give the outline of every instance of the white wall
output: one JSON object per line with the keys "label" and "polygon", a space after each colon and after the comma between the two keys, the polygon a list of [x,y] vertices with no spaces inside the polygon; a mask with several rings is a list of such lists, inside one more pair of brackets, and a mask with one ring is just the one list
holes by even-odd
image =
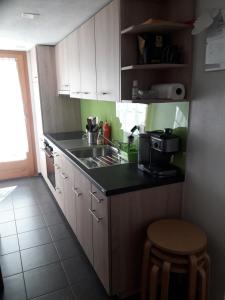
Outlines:
{"label": "white wall", "polygon": [[[209,251],[212,261],[212,273],[210,293],[211,295],[210,300],[223,300],[225,288],[225,71],[211,72],[204,72],[205,42],[205,34],[200,34],[195,41],[194,64],[193,99],[190,111],[190,129],[188,141],[186,182],[184,193],[184,204],[183,211],[184,217],[198,224],[204,229],[208,236],[209,246]],[[197,15],[206,9],[218,7],[225,7],[225,0],[198,0]]]}

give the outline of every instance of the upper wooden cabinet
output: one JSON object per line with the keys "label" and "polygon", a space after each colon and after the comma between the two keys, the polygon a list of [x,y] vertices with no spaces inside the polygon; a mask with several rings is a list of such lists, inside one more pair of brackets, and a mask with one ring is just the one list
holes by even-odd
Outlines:
{"label": "upper wooden cabinet", "polygon": [[71,33],[68,37],[68,44],[67,42],[68,48],[68,58],[69,62],[68,66],[69,78],[70,92],[70,96],[73,98],[79,98],[81,94],[81,88],[80,67],[80,61],[79,48],[78,31],[76,30]]}
{"label": "upper wooden cabinet", "polygon": [[100,100],[119,101],[119,92],[120,56],[119,46],[120,42],[120,32],[119,9],[119,0],[115,0],[108,5],[95,15],[95,31],[96,53],[96,60],[97,82],[97,98]]}
{"label": "upper wooden cabinet", "polygon": [[69,80],[69,67],[68,69],[69,63],[69,57],[68,53],[69,45],[68,47],[69,42],[69,38],[67,36],[66,38],[56,45],[55,49],[56,65],[57,81],[57,85],[58,93],[61,94],[69,94],[70,89]]}
{"label": "upper wooden cabinet", "polygon": [[95,53],[95,49],[94,22],[94,18],[91,18],[78,29],[79,42],[80,58],[80,65],[81,87],[81,93],[80,98],[87,99],[96,99],[96,74]]}

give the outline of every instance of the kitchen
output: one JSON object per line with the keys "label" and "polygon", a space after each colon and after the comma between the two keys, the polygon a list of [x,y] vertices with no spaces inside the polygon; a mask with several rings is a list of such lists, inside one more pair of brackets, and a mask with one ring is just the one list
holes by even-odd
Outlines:
{"label": "kitchen", "polygon": [[[76,13],[68,14],[77,1],[72,1],[67,12],[68,26],[62,27],[61,37],[53,42],[47,34],[49,41],[37,42],[27,46],[26,52],[13,46],[0,44],[3,54],[16,50],[17,60],[22,58],[28,70],[20,73],[29,83],[26,94],[30,101],[30,136],[29,146],[33,157],[28,163],[33,166],[27,174],[28,168],[21,165],[22,175],[10,174],[9,165],[0,164],[0,200],[1,267],[4,285],[3,299],[115,299],[139,299],[144,243],[148,224],[160,219],[184,219],[198,226],[206,233],[208,240],[208,252],[211,258],[210,299],[222,299],[224,295],[223,274],[223,183],[223,164],[221,157],[224,144],[219,137],[223,132],[223,97],[222,72],[207,72],[203,71],[205,37],[204,32],[193,37],[192,33],[194,17],[202,14],[206,9],[223,8],[222,1],[217,0],[213,5],[208,1],[169,1],[162,11],[163,1],[141,1],[113,0],[92,2],[80,7],[83,17]],[[150,58],[138,48],[137,36],[146,37],[145,33],[155,32],[159,32],[160,39],[167,39],[163,32],[168,32],[173,44],[169,50],[175,55],[163,57],[163,63],[141,62]],[[24,9],[26,27],[33,22],[36,27],[44,22],[40,8],[36,7],[33,15]],[[158,85],[167,83],[166,94],[174,83],[179,81],[178,94],[159,96]],[[176,284],[173,299],[177,299],[180,285]],[[208,171],[216,166],[218,178]],[[9,243],[18,243],[12,251],[7,248]],[[19,150],[19,141],[10,148]],[[176,54],[178,44],[183,54]],[[194,56],[192,59],[192,47],[194,39]],[[10,226],[12,233],[7,233]]]}

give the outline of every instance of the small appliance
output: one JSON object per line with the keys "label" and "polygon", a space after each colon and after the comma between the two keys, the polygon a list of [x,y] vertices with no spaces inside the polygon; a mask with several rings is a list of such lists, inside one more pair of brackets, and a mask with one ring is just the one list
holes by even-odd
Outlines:
{"label": "small appliance", "polygon": [[144,133],[139,135],[138,160],[138,168],[143,171],[150,173],[152,176],[161,178],[172,177],[176,176],[178,173],[178,168],[171,164],[171,158],[175,153],[179,152],[180,146],[180,141],[179,137],[173,134],[173,130],[169,128],[164,129],[166,130],[158,130]]}

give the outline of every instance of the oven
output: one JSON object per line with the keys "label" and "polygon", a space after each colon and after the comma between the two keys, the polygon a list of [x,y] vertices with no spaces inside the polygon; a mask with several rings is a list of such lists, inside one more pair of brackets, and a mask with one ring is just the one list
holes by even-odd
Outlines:
{"label": "oven", "polygon": [[45,139],[44,142],[44,150],[46,158],[47,176],[50,182],[54,189],[55,189],[55,171],[54,162],[53,147],[49,145],[49,144]]}

